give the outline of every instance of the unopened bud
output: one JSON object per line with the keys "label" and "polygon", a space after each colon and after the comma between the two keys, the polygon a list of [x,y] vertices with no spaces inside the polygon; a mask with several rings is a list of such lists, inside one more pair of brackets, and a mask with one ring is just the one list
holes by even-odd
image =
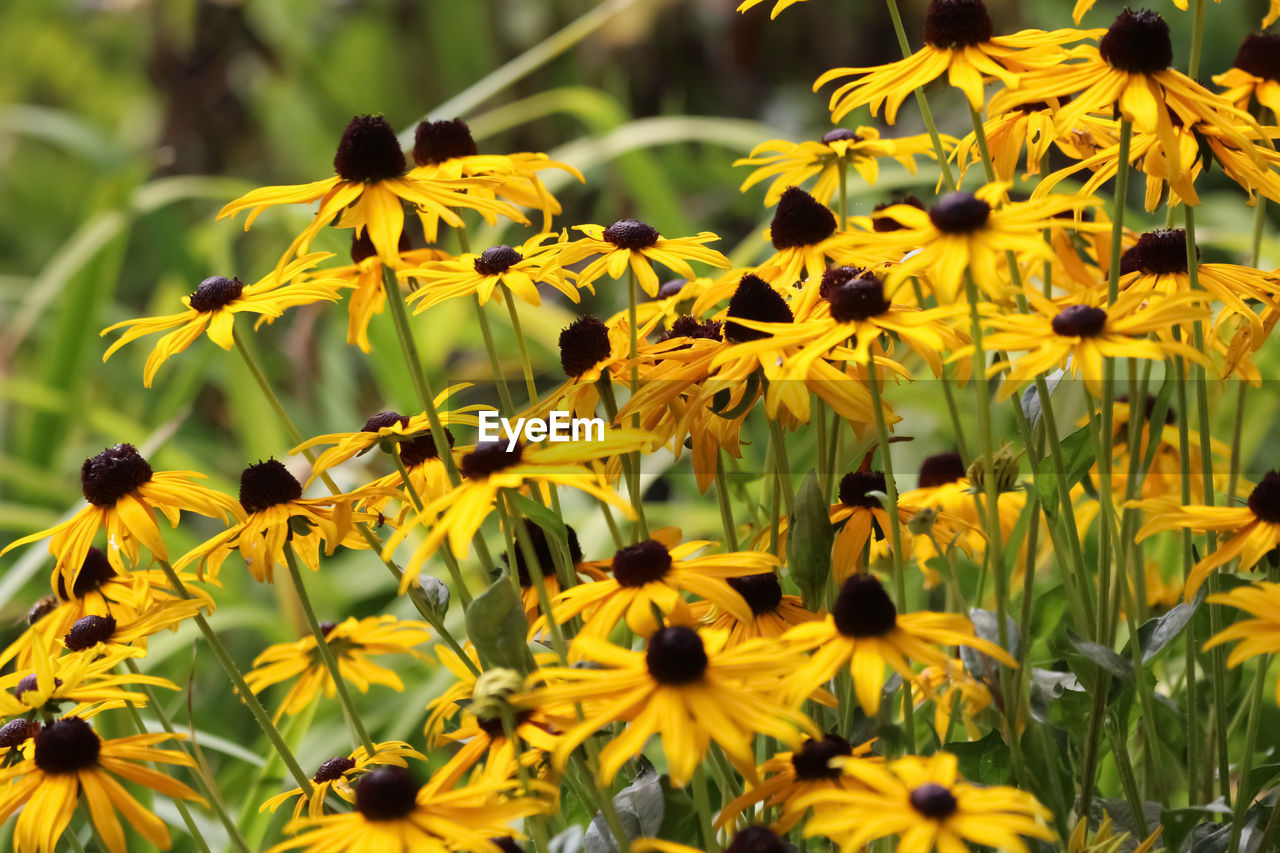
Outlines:
{"label": "unopened bud", "polygon": [[[1015,450],[1012,446],[1004,444],[992,456],[993,469],[997,492],[1006,492],[1014,490],[1018,483],[1022,452]],[[981,493],[985,490],[985,458],[979,455],[968,467],[966,475],[976,490]]]}

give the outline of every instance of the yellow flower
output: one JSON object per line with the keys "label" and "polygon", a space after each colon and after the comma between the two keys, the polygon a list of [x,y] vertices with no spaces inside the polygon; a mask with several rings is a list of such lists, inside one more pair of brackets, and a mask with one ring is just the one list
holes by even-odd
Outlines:
{"label": "yellow flower", "polygon": [[331,255],[327,253],[316,253],[303,256],[251,285],[244,285],[239,279],[216,276],[204,279],[195,292],[181,299],[187,310],[176,314],[122,321],[102,330],[103,336],[120,328],[126,329],[103,355],[104,362],[122,346],[148,334],[169,331],[157,341],[144,367],[144,385],[149,388],[161,364],[175,354],[184,351],[204,333],[223,350],[230,350],[234,344],[234,323],[236,313],[258,314],[258,324],[279,318],[289,308],[321,301],[335,301],[340,298],[339,289],[349,284],[341,278],[319,273],[325,277],[312,278],[306,271]]}
{"label": "yellow flower", "polygon": [[143,613],[130,620],[119,619],[111,615],[87,615],[76,621],[58,642],[69,652],[94,656],[109,654],[137,657],[145,655],[149,637],[163,630],[173,630],[182,622],[193,617],[208,605],[197,597],[154,604]]}
{"label": "yellow flower", "polygon": [[[859,127],[854,130],[839,128],[828,132],[818,141],[809,140],[797,143],[781,140],[770,140],[755,147],[747,157],[734,161],[734,166],[756,167],[739,188],[742,193],[764,180],[772,179],[764,200],[765,207],[776,204],[788,188],[797,187],[817,175],[811,195],[821,204],[828,204],[838,191],[841,172],[850,165],[867,184],[876,184],[879,173],[879,158],[890,157],[901,163],[912,174],[916,173],[915,156],[937,157],[928,135],[897,138],[881,138],[879,131],[872,127]],[[954,137],[942,136],[944,152],[955,144]]]}
{"label": "yellow flower", "polygon": [[712,601],[698,601],[689,605],[694,617],[705,622],[706,627],[715,630],[729,630],[727,646],[731,648],[749,640],[764,638],[777,640],[792,626],[821,618],[805,608],[799,596],[783,594],[777,572],[769,571],[726,579],[728,585],[746,601],[751,612],[750,618],[744,620],[729,610],[716,606]]}
{"label": "yellow flower", "polygon": [[112,671],[131,655],[129,650],[118,647],[101,649],[101,655],[67,654],[56,656],[57,646],[51,643],[33,656],[33,666],[28,670],[21,669],[0,677],[0,717],[9,717],[38,712],[48,715],[62,713],[58,706],[75,702],[74,708],[69,712],[86,718],[126,702],[142,708],[148,702],[145,694],[130,690],[130,685],[148,685],[177,690],[176,686],[167,679],[128,672],[118,673]]}
{"label": "yellow flower", "polygon": [[[1222,96],[1234,104],[1236,108],[1248,111],[1251,99],[1272,112],[1273,116],[1280,115],[1280,80],[1276,75],[1276,52],[1280,47],[1280,35],[1256,32],[1247,34],[1237,53],[1231,68],[1227,71],[1212,78],[1214,83],[1226,89]],[[1272,7],[1280,8],[1279,0]]]}
{"label": "yellow flower", "polygon": [[[1099,147],[1114,144],[1116,137],[1116,123],[1086,117],[1076,126],[1059,130],[1054,119],[1054,112],[1060,106],[1046,102],[1024,103],[1003,113],[990,116],[984,123],[984,132],[996,180],[1012,183],[1025,147],[1026,153],[1024,179],[1041,174],[1041,167],[1054,146],[1072,159],[1082,160],[1093,155]],[[972,166],[983,162],[975,133],[970,132],[954,145],[954,156],[963,177]],[[1035,198],[1047,194],[1047,188],[1037,184]],[[1112,151],[1111,160],[1117,159]]]}
{"label": "yellow flower", "polygon": [[1001,647],[975,636],[971,621],[957,614],[924,612],[900,615],[879,581],[872,575],[854,574],[844,581],[831,613],[822,620],[798,625],[786,634],[783,641],[800,650],[815,652],[808,660],[785,678],[782,697],[793,700],[804,699],[847,665],[853,677],[854,691],[863,710],[872,717],[878,712],[884,681],[884,666],[889,665],[905,678],[912,678],[908,657],[932,665],[944,665],[950,658],[936,646],[968,645],[1014,668],[1017,664]]}
{"label": "yellow flower", "polygon": [[[775,4],[770,15],[771,20],[776,18],[782,11],[791,6],[801,2],[806,2],[806,0],[776,0]],[[736,11],[743,13],[764,1],[765,0],[742,0]]]}
{"label": "yellow flower", "polygon": [[487,215],[502,215],[526,225],[529,221],[514,208],[504,202],[466,194],[466,190],[493,182],[486,179],[420,179],[406,173],[406,161],[393,129],[381,116],[356,116],[345,129],[334,159],[335,176],[303,185],[258,188],[221,208],[218,220],[250,209],[245,225],[246,231],[265,208],[282,204],[310,204],[320,201],[311,223],[294,240],[282,258],[283,265],[296,253],[305,253],[316,235],[339,216],[338,227],[354,227],[357,234],[367,233],[383,263],[394,268],[400,260],[399,246],[404,224],[404,201],[455,227],[463,227],[463,221],[452,208],[470,208]]}
{"label": "yellow flower", "polygon": [[[1209,639],[1202,648],[1206,651],[1228,642],[1239,641],[1232,650],[1227,660],[1227,667],[1234,668],[1250,658],[1280,652],[1280,584],[1258,581],[1251,585],[1239,587],[1229,592],[1210,595],[1207,600],[1211,604],[1227,605],[1243,611],[1253,618],[1239,619]],[[1280,704],[1280,681],[1277,685],[1277,703]]]}
{"label": "yellow flower", "polygon": [[168,559],[168,553],[155,518],[157,509],[176,527],[182,510],[225,520],[228,515],[239,518],[243,512],[235,499],[190,481],[205,475],[192,471],[156,472],[131,444],[122,442],[85,461],[81,470],[82,491],[89,504],[64,522],[11,543],[0,551],[0,556],[16,547],[49,537],[49,551],[57,561],[55,570],[61,574],[65,585],[73,587],[98,531],[105,531],[109,547],[105,553],[112,566],[120,573],[128,572],[139,560],[139,543],[159,559]]}
{"label": "yellow flower", "polygon": [[165,823],[145,808],[117,782],[115,776],[145,786],[164,796],[202,801],[188,786],[149,767],[148,763],[195,766],[185,752],[151,748],[175,735],[145,734],[115,739],[102,739],[88,723],[76,716],[58,719],[34,733],[31,753],[18,763],[0,769],[0,823],[22,808],[14,829],[15,849],[40,853],[54,853],[82,795],[98,837],[111,853],[126,853],[126,841],[120,815],[151,845],[168,850],[171,841]]}
{"label": "yellow flower", "polygon": [[976,844],[1014,853],[1030,853],[1024,837],[1053,841],[1056,836],[1047,823],[1051,815],[1031,794],[1006,786],[974,786],[960,779],[955,755],[940,751],[927,758],[908,756],[890,763],[854,762],[845,764],[845,772],[855,777],[865,788],[819,790],[799,797],[796,805],[815,809],[813,817],[805,824],[805,837],[825,835],[839,842],[841,853],[860,850],[879,838],[898,836],[898,849],[920,853],[964,851]]}
{"label": "yellow flower", "polygon": [[335,756],[322,763],[312,778],[312,794],[308,797],[299,787],[270,797],[259,809],[259,813],[274,812],[282,805],[297,797],[292,816],[293,821],[301,820],[304,809],[310,819],[317,820],[325,814],[325,800],[331,791],[350,804],[355,802],[354,784],[376,766],[391,765],[407,768],[406,757],[425,762],[427,758],[406,743],[398,741],[374,742],[374,751],[371,756],[363,745],[347,756]]}
{"label": "yellow flower", "polygon": [[[426,623],[384,615],[358,619],[350,617],[340,623],[321,623],[321,629],[345,682],[367,694],[370,684],[380,684],[403,693],[403,683],[395,671],[371,662],[370,655],[406,654],[423,657],[414,647],[431,639]],[[296,678],[274,718],[300,713],[323,692],[329,699],[337,695],[332,675],[321,659],[314,635],[308,634],[296,641],[271,645],[253,661],[253,669],[245,675],[246,683],[255,694],[272,685]]]}
{"label": "yellow flower", "polygon": [[[548,239],[555,240],[555,234],[539,234],[518,247],[503,245],[491,247],[478,254],[464,254],[452,259],[437,260],[399,271],[397,275],[418,280],[422,285],[408,295],[407,300],[414,304],[414,314],[421,313],[433,306],[457,297],[475,295],[481,304],[487,303],[501,284],[510,290],[512,295],[533,306],[542,305],[536,283],[548,284],[575,303],[580,301],[578,290],[570,280],[572,274],[560,267],[559,252],[560,243],[547,244]],[[498,289],[498,299],[503,297]]]}
{"label": "yellow flower", "polygon": [[1057,67],[1069,54],[1061,46],[1088,37],[1088,31],[1068,30],[1051,31],[1024,30],[1009,36],[993,36],[992,22],[982,0],[931,0],[923,29],[924,47],[904,59],[882,66],[834,68],[821,75],[814,84],[814,91],[841,77],[856,76],[855,80],[841,84],[831,96],[829,107],[835,123],[860,106],[869,105],[874,117],[884,105],[886,122],[893,124],[902,101],[916,89],[946,74],[950,85],[963,91],[972,109],[981,112],[984,102],[984,76],[998,78],[1006,87],[1017,88],[1024,72],[1032,69]]}
{"label": "yellow flower", "polygon": [[552,754],[554,767],[563,768],[571,753],[588,738],[612,722],[625,721],[628,726],[605,746],[600,755],[600,777],[607,785],[628,760],[641,752],[651,736],[660,733],[673,786],[686,785],[713,739],[741,772],[748,777],[754,773],[754,735],[761,734],[795,744],[802,730],[816,737],[814,725],[800,712],[771,698],[779,678],[794,667],[797,658],[773,642],[759,640],[726,649],[727,633],[669,625],[651,634],[644,652],[626,650],[589,636],[578,636],[574,646],[585,660],[600,664],[600,668],[544,667],[532,676],[545,683],[531,692],[531,700],[541,705],[565,704],[571,713],[573,703],[582,703],[584,719],[565,733]]}
{"label": "yellow flower", "polygon": [[967,671],[962,660],[956,659],[943,664],[926,667],[917,675],[914,682],[920,692],[915,695],[916,709],[929,700],[934,702],[934,727],[941,741],[950,743],[953,721],[953,709],[957,709],[967,738],[972,741],[980,738],[980,731],[975,722],[975,717],[992,704],[992,695],[986,684]]}
{"label": "yellow flower", "polygon": [[651,263],[656,262],[689,279],[697,277],[689,262],[694,261],[716,267],[729,268],[730,262],[720,253],[704,245],[720,238],[712,232],[701,232],[694,237],[665,238],[651,226],[634,218],[617,221],[607,228],[599,225],[573,226],[585,235],[576,241],[559,244],[559,264],[566,267],[589,258],[595,258],[577,273],[578,287],[587,287],[606,273],[615,280],[622,278],[629,265],[644,292],[652,297],[658,295],[659,281]]}

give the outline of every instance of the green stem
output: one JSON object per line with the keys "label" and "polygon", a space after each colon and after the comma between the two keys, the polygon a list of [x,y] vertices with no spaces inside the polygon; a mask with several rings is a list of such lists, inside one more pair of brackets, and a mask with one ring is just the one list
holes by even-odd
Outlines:
{"label": "green stem", "polygon": [[[936,155],[944,183],[949,190],[955,190],[958,185],[948,165],[945,150],[930,108],[922,87],[918,87],[914,94],[925,125]],[[911,56],[912,51],[901,19],[896,0],[886,0],[888,8],[903,57]]]}
{"label": "green stem", "polygon": [[1188,75],[1192,80],[1198,76],[1202,50],[1205,10],[1205,0],[1194,0],[1195,4],[1192,27],[1191,40],[1191,45],[1188,63]]}
{"label": "green stem", "polygon": [[[179,813],[193,841],[203,853],[210,853],[210,849],[199,830],[184,800],[179,797],[173,797],[172,801]],[[144,735],[148,733],[146,726],[136,707],[130,702],[125,700],[124,704],[138,733]],[[241,847],[239,848],[247,851],[247,848]]]}
{"label": "green stem", "polygon": [[490,367],[498,394],[501,414],[510,417],[514,415],[515,410],[509,387],[507,383],[485,307],[480,301],[478,294],[473,301],[476,318],[481,331],[484,344],[490,363]]}
{"label": "green stem", "polygon": [[692,783],[694,804],[701,826],[701,831],[707,853],[720,853],[721,848],[713,826],[706,780],[703,766],[700,762],[694,771]]}
{"label": "green stem", "polygon": [[715,476],[717,496],[720,512],[726,547],[729,552],[736,552],[739,548],[736,529],[722,456],[723,451],[718,448],[716,459],[716,471]]}
{"label": "green stem", "polygon": [[988,142],[981,116],[970,103],[969,110],[975,135],[975,139],[980,155],[987,181],[993,183],[996,179],[996,175],[990,154]]}
{"label": "green stem", "polygon": [[786,449],[785,440],[780,422],[775,419],[767,418],[774,449],[775,475],[775,489],[780,491],[788,516],[794,515],[794,491]]}
{"label": "green stem", "polygon": [[1249,698],[1249,713],[1245,738],[1245,744],[1238,777],[1239,781],[1234,808],[1228,853],[1238,853],[1245,816],[1248,806],[1252,801],[1254,792],[1250,788],[1250,781],[1261,714],[1267,671],[1270,661],[1270,655],[1261,655]]}
{"label": "green stem", "polygon": [[520,319],[514,296],[505,283],[500,283],[500,288],[503,294],[521,358],[522,368],[525,380],[529,406],[535,405],[539,399],[527,342],[523,333]]}

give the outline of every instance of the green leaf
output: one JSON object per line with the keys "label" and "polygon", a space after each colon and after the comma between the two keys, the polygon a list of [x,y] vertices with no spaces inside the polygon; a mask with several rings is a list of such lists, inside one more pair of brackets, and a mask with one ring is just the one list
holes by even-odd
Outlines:
{"label": "green leaf", "polygon": [[1207,587],[1202,587],[1193,601],[1180,603],[1161,616],[1151,619],[1139,628],[1139,646],[1142,650],[1143,664],[1149,663],[1178,636],[1194,616],[1204,598]]}
{"label": "green leaf", "polygon": [[[1093,442],[1087,425],[1063,438],[1059,444],[1063,459],[1063,467],[1068,491],[1083,479],[1093,464],[1095,455]],[[1056,481],[1057,477],[1051,455],[1045,455],[1035,475],[1035,483],[1047,516],[1051,518],[1056,517],[1058,505],[1059,486]]]}
{"label": "green leaf", "polygon": [[[613,802],[622,827],[629,839],[644,837],[655,837],[663,825],[665,813],[665,801],[664,792],[657,773],[648,761],[642,758],[643,765],[640,772],[630,784],[615,796]],[[583,853],[616,853],[617,846],[602,813],[598,812],[593,819],[583,839]]]}
{"label": "green leaf", "polygon": [[835,533],[829,518],[829,506],[818,483],[816,472],[810,469],[795,498],[795,511],[787,540],[787,555],[791,577],[800,588],[805,605],[813,610],[817,609],[831,569],[832,549]]}
{"label": "green leaf", "polygon": [[658,834],[659,838],[697,848],[702,842],[698,818],[693,799],[687,790],[672,787],[668,776],[662,775],[661,780],[664,803],[664,812],[662,824]]}
{"label": "green leaf", "polygon": [[1068,661],[1077,675],[1092,674],[1096,667],[1100,667],[1128,686],[1135,685],[1135,675],[1132,663],[1107,646],[1077,637],[1068,630],[1067,641],[1070,648],[1076,654],[1067,653]]}
{"label": "green leaf", "polygon": [[516,595],[509,576],[504,572],[484,591],[474,598],[466,613],[468,634],[486,667],[499,666],[512,668],[524,672],[527,668],[528,649],[525,637],[529,628],[520,599]]}
{"label": "green leaf", "polygon": [[945,750],[956,755],[961,773],[966,779],[985,785],[1001,785],[1014,783],[1010,750],[998,732],[993,730],[980,740],[971,742],[954,742],[946,744]]}

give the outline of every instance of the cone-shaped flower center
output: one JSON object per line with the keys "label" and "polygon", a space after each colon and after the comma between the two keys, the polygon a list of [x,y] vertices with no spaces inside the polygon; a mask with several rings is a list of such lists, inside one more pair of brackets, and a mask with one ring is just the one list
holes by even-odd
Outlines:
{"label": "cone-shaped flower center", "polygon": [[782,600],[782,590],[776,573],[771,571],[762,573],[726,579],[729,585],[745,599],[754,614],[758,615],[775,611]]}
{"label": "cone-shaped flower center", "polygon": [[[26,692],[38,690],[38,677],[34,672],[22,677],[11,691],[12,695],[20,699]],[[54,682],[55,689],[63,684],[60,678],[55,677]]]}
{"label": "cone-shaped flower center", "polygon": [[839,593],[833,611],[833,619],[836,627],[843,635],[855,638],[883,636],[896,626],[897,609],[878,579],[868,574],[855,574],[846,580]]}
{"label": "cone-shaped flower center", "polygon": [[682,315],[675,320],[669,329],[657,338],[657,342],[661,343],[679,337],[720,340],[722,332],[722,322],[709,320],[703,322],[693,315]]}
{"label": "cone-shaped flower center", "polygon": [[987,223],[991,210],[988,203],[970,193],[959,191],[946,193],[929,212],[930,221],[940,232],[957,234],[974,232],[980,229]]}
{"label": "cone-shaped flower center", "polygon": [[943,820],[957,811],[957,801],[952,792],[944,786],[934,783],[926,783],[912,790],[909,798],[911,806],[919,813],[928,818],[936,820]]}
{"label": "cone-shaped flower center", "polygon": [[361,778],[356,787],[356,809],[367,819],[373,821],[391,821],[404,818],[414,811],[419,787],[409,769],[396,766],[379,766]]}
{"label": "cone-shaped flower center", "polygon": [[35,737],[34,761],[39,769],[49,774],[69,774],[97,765],[102,741],[87,722],[77,717],[69,717],[56,720],[44,727]]}
{"label": "cone-shaped flower center", "polygon": [[[858,275],[828,288],[826,295],[832,317],[839,322],[844,323],[860,321],[886,313],[891,307],[890,303],[885,297],[882,283],[872,272],[864,271]],[[826,284],[825,274],[822,284]]]}
{"label": "cone-shaped flower center", "polygon": [[13,748],[19,746],[40,729],[38,724],[20,718],[10,721],[0,728],[0,750]]}
{"label": "cone-shaped flower center", "polygon": [[1188,273],[1186,233],[1184,229],[1159,229],[1142,234],[1135,245],[1122,255],[1121,272],[1126,272],[1126,267],[1151,275],[1174,274],[1183,274]]}
{"label": "cone-shaped flower center", "polygon": [[937,49],[960,48],[974,45],[991,40],[993,27],[987,10],[982,0],[932,0],[927,11],[923,37],[926,43]]}
{"label": "cone-shaped flower center", "polygon": [[799,188],[791,187],[785,191],[778,202],[770,228],[770,237],[775,248],[779,250],[818,244],[836,231],[838,224],[835,214],[827,207]]}
{"label": "cone-shaped flower center", "polygon": [[479,151],[467,124],[459,118],[453,120],[425,121],[420,123],[415,130],[413,153],[414,162],[420,165],[429,165],[443,162],[449,159],[476,155]]}
{"label": "cone-shaped flower center", "polygon": [[[72,587],[74,599],[80,599],[102,587],[106,583],[117,575],[103,551],[91,546]],[[55,581],[58,596],[63,600],[68,600],[65,583],[61,573],[57,573]]]}
{"label": "cone-shaped flower center", "polygon": [[616,222],[604,230],[602,237],[606,241],[621,249],[634,250],[640,250],[655,245],[661,235],[658,231],[651,226],[641,221],[633,219],[625,219]]}
{"label": "cone-shaped flower center", "polygon": [[66,647],[71,651],[79,651],[90,648],[99,643],[110,639],[116,630],[117,623],[113,616],[105,615],[88,615],[81,618],[74,623],[65,638]]}
{"label": "cone-shaped flower center", "polygon": [[191,308],[202,313],[210,312],[227,305],[239,298],[242,294],[244,285],[238,278],[230,278],[222,276],[213,276],[205,279],[200,283],[195,291],[189,295],[188,300]]}
{"label": "cone-shaped flower center", "polygon": [[[377,250],[372,241],[366,228],[357,234],[353,234],[350,255],[353,263],[358,264],[364,260],[377,255]],[[402,231],[398,239],[397,250],[403,254],[413,247],[407,231]]]}
{"label": "cone-shaped flower center", "polygon": [[828,145],[834,142],[840,141],[859,140],[858,136],[854,131],[844,128],[836,128],[824,134],[821,138],[821,142]]}
{"label": "cone-shaped flower center", "polygon": [[459,466],[463,476],[469,479],[484,479],[493,474],[519,464],[523,456],[523,446],[519,441],[508,451],[506,442],[493,441],[477,443],[473,451],[463,456]]}
{"label": "cone-shaped flower center", "polygon": [[661,580],[670,570],[673,564],[667,547],[655,540],[649,539],[618,550],[613,557],[611,566],[616,580],[622,587],[640,587],[647,583]]}
{"label": "cone-shaped flower center", "polygon": [[475,271],[481,276],[494,276],[505,272],[524,258],[521,254],[508,245],[499,245],[487,249],[476,258],[473,264]]}
{"label": "cone-shaped flower center", "polygon": [[873,208],[872,217],[872,229],[878,233],[887,233],[902,230],[906,227],[900,222],[882,213],[886,209],[897,204],[909,205],[921,210],[925,209],[923,203],[912,194],[901,199],[878,204]]}
{"label": "cone-shaped flower center", "polygon": [[1066,337],[1094,337],[1102,333],[1106,325],[1107,315],[1106,311],[1100,308],[1084,305],[1072,305],[1065,308],[1052,319],[1051,325],[1055,334]]}
{"label": "cone-shaped flower center", "polygon": [[723,333],[726,340],[737,343],[757,340],[769,337],[768,333],[747,327],[735,322],[735,318],[759,322],[788,323],[794,321],[794,316],[784,298],[760,277],[747,273],[741,280],[728,305],[728,320],[724,323]]}
{"label": "cone-shaped flower center", "polygon": [[394,130],[382,116],[365,115],[354,117],[343,132],[334,160],[334,170],[344,181],[361,182],[375,182],[397,177],[403,174],[406,168],[406,161]]}
{"label": "cone-shaped flower center", "polygon": [[1248,499],[1248,507],[1260,521],[1276,524],[1280,524],[1280,472],[1273,471],[1267,473],[1262,480],[1253,490]]}
{"label": "cone-shaped flower center", "polygon": [[797,778],[803,780],[837,779],[842,774],[839,768],[829,766],[830,759],[839,756],[851,756],[853,751],[851,745],[845,740],[834,734],[829,734],[820,740],[807,740],[800,749],[792,754],[792,763]]}
{"label": "cone-shaped flower center", "polygon": [[120,443],[84,461],[81,475],[83,495],[89,503],[102,507],[111,507],[122,497],[150,481],[153,472],[150,466],[132,444]]}
{"label": "cone-shaped flower center", "polygon": [[362,432],[378,433],[380,430],[390,428],[398,423],[403,428],[407,426],[409,419],[395,411],[382,411],[368,418],[361,429]]}
{"label": "cone-shaped flower center", "polygon": [[566,375],[572,378],[579,377],[608,357],[611,350],[607,326],[596,317],[588,315],[575,320],[561,332],[559,339],[560,354],[562,367]]}
{"label": "cone-shaped flower center", "polygon": [[919,470],[919,488],[931,488],[954,482],[964,477],[967,471],[958,452],[948,452],[926,457]]}
{"label": "cone-shaped flower center", "polygon": [[746,827],[739,831],[725,849],[725,853],[791,853],[792,847],[783,841],[770,829],[764,826],[753,825]]}
{"label": "cone-shaped flower center", "polygon": [[303,492],[301,484],[279,460],[270,459],[247,467],[241,474],[239,501],[246,512],[253,513],[262,511],[277,505],[300,499]]}
{"label": "cone-shaped flower center", "polygon": [[[545,531],[538,525],[526,521],[523,522],[534,551],[539,569],[544,577],[555,575],[556,570],[555,561]],[[528,564],[525,559],[523,549],[517,546],[515,550],[517,575],[522,587],[530,587],[533,583]],[[576,532],[571,526],[566,525],[566,530],[570,561],[575,565],[581,561],[583,555]],[[502,560],[505,565],[510,566],[510,553],[503,552]]]}
{"label": "cone-shaped flower center", "polygon": [[1126,72],[1138,74],[1151,74],[1169,68],[1173,60],[1173,53],[1169,27],[1162,17],[1155,12],[1144,9],[1136,11],[1127,9],[1119,14],[1099,43],[1101,57],[1113,67]]}
{"label": "cone-shaped flower center", "polygon": [[339,756],[327,760],[321,764],[313,777],[313,782],[319,784],[336,780],[341,778],[343,774],[355,766],[355,761],[349,757]]}
{"label": "cone-shaped flower center", "polygon": [[869,492],[887,493],[887,486],[884,473],[879,471],[854,471],[844,476],[839,484],[838,497],[845,506],[873,509],[882,507],[879,499]]}
{"label": "cone-shaped flower center", "polygon": [[652,677],[661,684],[672,685],[686,684],[699,680],[707,668],[708,660],[702,640],[693,629],[682,626],[666,626],[655,632],[649,639],[646,654],[647,667]]}
{"label": "cone-shaped flower center", "polygon": [[[416,467],[430,460],[440,458],[439,450],[433,435],[429,432],[416,438],[399,443],[398,450],[401,459],[408,468]],[[450,448],[452,448],[455,440],[451,431],[445,428],[445,432]]]}
{"label": "cone-shaped flower center", "polygon": [[1249,33],[1241,45],[1234,61],[1233,66],[1257,77],[1267,80],[1280,80],[1280,34],[1262,33]]}

